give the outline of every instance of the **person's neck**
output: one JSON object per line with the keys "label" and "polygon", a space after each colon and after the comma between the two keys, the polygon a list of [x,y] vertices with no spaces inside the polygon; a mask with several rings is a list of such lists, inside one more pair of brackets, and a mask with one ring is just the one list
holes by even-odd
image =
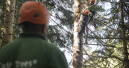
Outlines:
{"label": "person's neck", "polygon": [[23,31],[23,33],[42,33],[44,32],[38,31]]}

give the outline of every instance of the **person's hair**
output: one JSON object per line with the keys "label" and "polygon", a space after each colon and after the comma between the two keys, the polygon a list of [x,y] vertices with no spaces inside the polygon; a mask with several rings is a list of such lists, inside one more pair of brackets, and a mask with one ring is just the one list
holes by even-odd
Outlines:
{"label": "person's hair", "polygon": [[41,32],[46,35],[46,29],[47,25],[45,24],[36,24],[28,22],[24,22],[18,25],[22,28],[23,33],[24,32]]}

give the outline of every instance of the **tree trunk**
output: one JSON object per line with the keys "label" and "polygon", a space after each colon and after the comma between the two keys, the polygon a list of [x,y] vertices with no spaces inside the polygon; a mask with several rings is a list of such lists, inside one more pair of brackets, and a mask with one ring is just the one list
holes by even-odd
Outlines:
{"label": "tree trunk", "polygon": [[4,26],[4,30],[3,37],[1,47],[3,46],[12,40],[13,28],[14,19],[15,9],[15,0],[6,0],[7,4],[6,2],[6,14],[7,12]]}
{"label": "tree trunk", "polygon": [[120,22],[122,30],[122,34],[123,46],[123,51],[124,59],[123,64],[124,62],[124,68],[129,68],[129,64],[128,55],[127,47],[126,34],[125,28],[124,19],[123,6],[123,0],[120,0],[120,10],[121,18],[121,22]]}
{"label": "tree trunk", "polygon": [[81,0],[74,0],[74,39],[73,43],[74,41],[73,46],[73,68],[82,68],[82,55],[83,57],[82,52],[82,46],[81,42],[82,42],[80,38],[82,36],[79,36],[79,29],[78,31],[79,26],[79,22],[81,11]]}

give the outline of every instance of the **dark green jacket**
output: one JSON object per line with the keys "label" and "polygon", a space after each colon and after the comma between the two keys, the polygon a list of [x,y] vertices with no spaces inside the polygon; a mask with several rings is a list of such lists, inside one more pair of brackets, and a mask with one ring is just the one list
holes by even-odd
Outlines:
{"label": "dark green jacket", "polygon": [[0,68],[68,68],[68,65],[66,59],[64,55],[57,47],[52,44],[48,43],[48,42],[44,37],[42,34],[26,33],[22,33],[19,38],[9,43],[3,47],[2,48],[0,51]]}

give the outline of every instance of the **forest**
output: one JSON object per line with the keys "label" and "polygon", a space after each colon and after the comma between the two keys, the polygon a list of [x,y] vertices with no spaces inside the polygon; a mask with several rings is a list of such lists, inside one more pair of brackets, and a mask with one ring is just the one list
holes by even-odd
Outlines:
{"label": "forest", "polygon": [[[22,4],[26,1],[39,1],[45,4],[50,14],[50,18],[48,26],[47,37],[48,41],[52,43],[58,45],[56,46],[60,48],[60,50],[64,52],[65,56],[66,56],[69,67],[70,68],[129,68],[129,17],[129,1],[127,0],[95,0],[95,4],[91,3],[92,0],[0,0],[0,48],[1,48],[6,44],[11,41],[19,37],[19,34],[22,32],[18,25],[19,10]],[[89,12],[88,19],[82,19],[85,10],[89,10]],[[82,22],[82,20],[85,20],[85,26]]]}

